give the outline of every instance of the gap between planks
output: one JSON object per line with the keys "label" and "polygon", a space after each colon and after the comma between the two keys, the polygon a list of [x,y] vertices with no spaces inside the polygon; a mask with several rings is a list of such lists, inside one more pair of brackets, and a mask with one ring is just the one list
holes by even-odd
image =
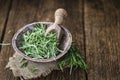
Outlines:
{"label": "gap between planks", "polygon": [[[5,21],[3,26],[5,26],[3,28],[1,37],[0,41],[1,45],[3,42],[3,40],[5,36],[6,29],[9,16],[12,5],[13,0],[10,0],[9,6],[8,7],[8,11],[7,12]],[[2,46],[0,46],[0,53],[1,51]]]}

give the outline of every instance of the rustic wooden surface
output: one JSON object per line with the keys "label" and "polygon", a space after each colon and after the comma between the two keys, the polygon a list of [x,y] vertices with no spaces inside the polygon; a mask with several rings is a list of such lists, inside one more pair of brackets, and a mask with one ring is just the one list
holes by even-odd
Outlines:
{"label": "rustic wooden surface", "polygon": [[91,80],[119,80],[120,78],[120,1],[118,2],[116,2],[112,0],[87,0],[89,1],[85,1],[85,25],[86,43],[86,58],[89,65],[89,70],[88,79]]}
{"label": "rustic wooden surface", "polygon": [[[83,71],[79,69],[75,71],[72,75],[69,75],[69,71],[67,68],[63,73],[59,71],[54,71],[49,75],[47,77],[33,80],[119,80],[120,78],[120,35],[119,37],[120,31],[120,1],[118,0],[84,0],[75,0],[77,1],[71,0],[21,0],[0,0],[0,38],[1,42],[11,43],[11,40],[15,32],[23,26],[29,23],[35,22],[38,21],[54,21],[54,11],[58,8],[65,8],[68,12],[69,16],[63,24],[66,27],[70,30],[73,36],[73,41],[77,42],[79,49],[86,57],[87,62],[89,66],[89,70],[87,75],[84,71]],[[19,78],[15,78],[10,70],[6,70],[5,67],[8,61],[9,57],[13,55],[14,51],[12,47],[10,46],[0,46],[1,47],[0,58],[0,80],[19,80]]]}
{"label": "rustic wooden surface", "polygon": [[[5,30],[6,24],[8,17],[9,10],[10,4],[10,0],[4,1],[6,0],[0,0],[0,41],[1,43],[3,39],[2,35],[3,36],[5,35],[3,34]],[[1,48],[1,47],[0,46],[0,48]]]}

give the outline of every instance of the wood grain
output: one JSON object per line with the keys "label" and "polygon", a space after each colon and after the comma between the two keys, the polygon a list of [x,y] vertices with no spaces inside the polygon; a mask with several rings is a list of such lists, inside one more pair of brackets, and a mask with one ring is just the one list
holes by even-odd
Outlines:
{"label": "wood grain", "polygon": [[120,78],[120,1],[118,0],[112,1],[114,0],[86,0],[85,3],[85,25],[86,43],[86,58],[89,65],[88,80],[119,80]]}
{"label": "wood grain", "polygon": [[1,43],[3,38],[6,25],[5,25],[7,20],[7,16],[9,12],[10,2],[10,0],[4,1],[6,0],[0,0],[0,43]]}
{"label": "wood grain", "polygon": [[[11,43],[12,38],[15,32],[23,26],[34,21],[34,20],[36,13],[39,3],[39,0],[33,0],[35,1],[31,0],[18,0],[20,1],[16,0],[13,0],[12,7],[11,11],[10,12],[9,18],[7,24],[5,35],[4,40],[4,42],[9,42]],[[0,79],[3,80],[14,80],[18,78],[14,78],[14,77],[10,70],[5,70],[5,65],[7,64],[9,57],[13,55],[14,52],[12,47],[10,46],[3,46],[0,54],[0,74],[1,72]],[[9,31],[11,31],[11,33],[6,33]]]}
{"label": "wood grain", "polygon": [[[57,8],[65,8],[67,10],[69,15],[68,19],[65,20],[67,21],[63,23],[65,27],[67,27],[71,32],[74,36],[73,37],[73,41],[75,41],[78,45],[79,48],[82,53],[84,53],[84,49],[83,32],[83,17],[82,19],[83,13],[83,1],[81,0],[75,0],[77,1],[69,0],[70,1],[64,0],[52,0],[54,1],[48,0],[13,0],[12,7],[7,24],[4,40],[6,42],[11,42],[11,40],[15,32],[23,26],[29,23],[39,21],[54,21],[54,13]],[[14,80],[19,78],[14,78],[13,73],[12,75],[11,71],[7,70],[4,69],[6,64],[7,64],[9,57],[12,56],[14,52],[11,46],[3,46],[0,55],[0,74],[1,72],[0,79],[3,80]],[[66,68],[64,72],[56,71],[55,71],[51,74],[44,78],[38,79],[34,79],[37,80],[63,80],[65,77],[65,80],[85,80],[85,75],[84,71],[83,71],[79,69],[72,73],[74,74],[70,75],[69,74],[69,70],[67,69]],[[7,33],[10,29],[11,32],[9,34]],[[69,5],[71,6],[68,6]]]}

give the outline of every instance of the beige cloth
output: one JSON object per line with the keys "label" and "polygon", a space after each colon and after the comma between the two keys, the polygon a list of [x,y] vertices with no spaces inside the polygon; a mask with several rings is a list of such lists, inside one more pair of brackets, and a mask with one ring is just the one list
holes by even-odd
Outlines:
{"label": "beige cloth", "polygon": [[[23,63],[20,62],[22,58],[19,54],[15,53],[12,58],[11,56],[9,59],[9,61],[6,67],[6,68],[10,68],[12,71],[15,77],[23,77],[25,79],[30,79],[39,77],[44,76],[45,76],[51,73],[52,71],[57,69],[58,70],[59,69],[57,63],[57,62],[43,63],[37,63],[29,61],[28,62],[27,66],[22,68],[21,69],[21,64]],[[30,69],[31,68],[34,67],[38,69],[34,72],[31,72]]]}

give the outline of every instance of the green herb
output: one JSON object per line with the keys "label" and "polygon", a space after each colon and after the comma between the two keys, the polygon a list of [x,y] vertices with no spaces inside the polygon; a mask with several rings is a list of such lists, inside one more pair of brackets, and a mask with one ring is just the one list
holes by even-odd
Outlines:
{"label": "green herb", "polygon": [[20,49],[27,55],[33,58],[42,59],[46,59],[54,57],[56,57],[56,55],[57,55],[59,51],[58,51],[59,49],[57,48],[58,42],[56,33],[49,33],[46,37],[45,34],[46,29],[45,25],[41,24],[38,24],[34,26],[36,27],[30,32],[28,32],[22,36],[24,37],[23,38],[24,40],[21,47],[18,48]]}
{"label": "green herb", "polygon": [[24,58],[23,57],[20,61],[21,64],[23,62],[27,60]]}
{"label": "green herb", "polygon": [[[73,69],[76,69],[79,67],[87,72],[88,68],[88,67],[83,57],[76,47],[72,44],[72,45],[69,50],[67,54],[58,62],[60,68],[63,72],[63,68],[66,67],[70,67],[70,75],[72,73]],[[73,68],[73,67],[74,67],[75,68]]]}
{"label": "green herb", "polygon": [[31,68],[28,69],[33,73],[39,69],[35,67],[31,67]]}
{"label": "green herb", "polygon": [[27,60],[23,58],[20,62],[21,64],[20,68],[21,66],[21,68],[26,67],[27,67],[28,63],[28,61]]}
{"label": "green herb", "polygon": [[4,46],[9,45],[11,44],[9,43],[0,43],[0,45]]}

